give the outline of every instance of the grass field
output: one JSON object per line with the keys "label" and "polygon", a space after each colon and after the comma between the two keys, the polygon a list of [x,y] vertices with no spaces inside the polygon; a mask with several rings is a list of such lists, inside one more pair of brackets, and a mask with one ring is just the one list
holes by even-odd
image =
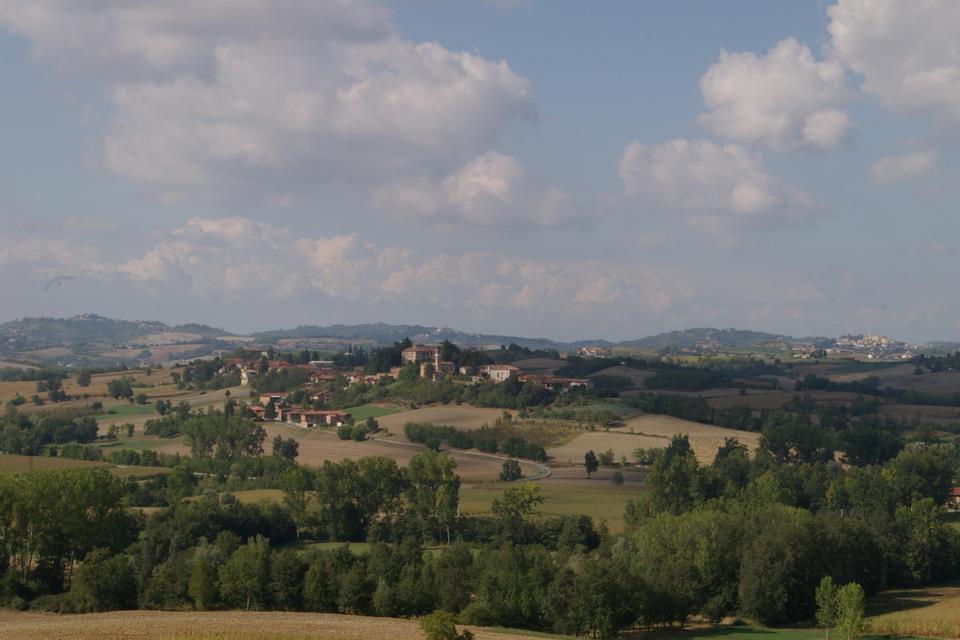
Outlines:
{"label": "grass field", "polygon": [[[423,635],[416,620],[307,613],[277,612],[189,612],[125,611],[95,614],[62,615],[0,610],[0,640],[46,640],[52,638],[60,640],[247,640],[281,640],[309,638],[313,640],[420,640]],[[517,631],[493,630],[471,627],[478,640],[523,640],[538,637]]]}
{"label": "grass field", "polygon": [[174,438],[162,438],[150,436],[136,435],[130,439],[122,435],[117,440],[100,446],[106,456],[111,451],[126,449],[136,450],[138,451],[145,450],[151,450],[166,453],[179,453],[184,454],[189,452],[189,449],[185,443],[182,436]]}
{"label": "grass field", "polygon": [[363,421],[370,417],[379,418],[404,411],[405,409],[401,407],[375,404],[367,404],[348,408],[343,410],[350,413],[356,421]]}
{"label": "grass field", "polygon": [[128,466],[115,466],[110,469],[114,475],[120,478],[125,479],[136,478],[134,479],[151,478],[161,475],[165,475],[171,473],[172,469],[164,467]]}
{"label": "grass field", "polygon": [[[578,480],[548,479],[537,483],[545,500],[538,510],[545,515],[589,515],[598,526],[601,520],[605,521],[611,532],[615,533],[622,532],[624,525],[624,510],[628,501],[637,497],[644,491],[635,484],[615,485],[600,478],[592,480]],[[480,485],[468,485],[461,488],[460,501],[462,514],[488,514],[493,500],[511,485],[503,483],[492,483]]]}
{"label": "grass field", "polygon": [[280,503],[283,499],[283,491],[278,489],[254,489],[252,490],[247,490],[231,492],[237,499],[239,503],[248,504],[258,504],[263,502],[272,503]]}
{"label": "grass field", "polygon": [[155,410],[152,404],[141,405],[134,403],[126,403],[122,404],[116,404],[104,407],[104,412],[95,416],[98,420],[102,420],[110,418],[142,415],[155,416]]}
{"label": "grass field", "polygon": [[[246,397],[247,388],[238,386],[233,388],[202,392],[177,390],[175,386],[170,385],[162,387],[141,390],[150,398],[151,403],[157,399],[162,398],[170,399],[174,404],[185,401],[196,409],[221,406],[226,400],[226,391],[231,391],[231,397],[239,400]],[[115,401],[111,400],[104,402],[105,409],[113,409],[118,410],[117,414],[98,417],[101,434],[105,434],[111,425],[132,423],[139,431],[147,421],[158,417],[152,404],[143,406],[129,403],[125,401]],[[119,413],[120,407],[131,407],[139,407],[140,412],[124,414]]]}

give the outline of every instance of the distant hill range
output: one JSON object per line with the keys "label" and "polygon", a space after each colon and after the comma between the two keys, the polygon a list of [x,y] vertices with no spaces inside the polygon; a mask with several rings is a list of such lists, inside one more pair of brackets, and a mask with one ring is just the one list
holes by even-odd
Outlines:
{"label": "distant hill range", "polygon": [[641,349],[660,350],[674,348],[692,348],[710,346],[722,348],[763,347],[763,346],[808,344],[813,345],[829,342],[829,337],[813,337],[797,338],[789,336],[756,331],[735,329],[694,328],[668,332],[630,341],[621,342],[619,346]]}
{"label": "distant hill range", "polygon": [[470,333],[449,328],[431,327],[420,325],[394,325],[382,323],[373,324],[317,326],[302,326],[292,329],[253,333],[251,337],[262,343],[271,343],[282,339],[333,338],[343,340],[372,340],[381,344],[388,344],[408,338],[415,342],[438,343],[447,340],[462,345],[477,346],[518,344],[531,349],[564,350],[588,345],[613,346],[614,343],[602,340],[582,341],[566,343],[543,338],[532,338],[492,334]]}
{"label": "distant hill range", "polygon": [[[259,332],[242,336],[221,329],[194,323],[172,326],[161,322],[117,320],[93,314],[85,314],[66,318],[28,318],[0,324],[0,355],[17,356],[19,360],[31,360],[33,352],[53,348],[67,349],[88,359],[109,348],[119,347],[138,348],[158,344],[191,344],[190,352],[199,355],[231,349],[240,342],[269,346],[283,340],[285,348],[302,341],[303,346],[322,349],[325,339],[334,348],[348,342],[387,344],[407,338],[415,342],[438,343],[444,340],[467,346],[486,346],[515,344],[534,349],[569,351],[585,346],[622,347],[653,351],[692,349],[714,349],[754,347],[785,347],[799,345],[821,346],[831,343],[833,339],[821,337],[800,338],[757,331],[734,329],[698,328],[674,331],[617,343],[604,340],[587,340],[564,342],[541,338],[463,332],[458,330],[420,325],[396,325],[383,323],[321,326],[311,325],[282,330]],[[51,353],[50,358],[64,357]]]}
{"label": "distant hill range", "polygon": [[0,324],[0,339],[5,350],[25,350],[52,347],[74,347],[92,344],[118,345],[141,342],[148,336],[166,333],[183,333],[206,338],[230,335],[225,331],[197,324],[171,326],[155,321],[132,321],[112,319],[94,314],[83,314],[64,319],[52,318],[28,318]]}

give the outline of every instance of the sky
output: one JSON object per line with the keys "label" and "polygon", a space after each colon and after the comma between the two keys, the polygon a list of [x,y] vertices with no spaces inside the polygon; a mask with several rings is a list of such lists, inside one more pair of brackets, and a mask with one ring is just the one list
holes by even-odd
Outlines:
{"label": "sky", "polygon": [[0,319],[97,313],[119,318],[204,323],[240,332],[314,324],[381,322],[455,327],[460,330],[561,339],[628,339],[668,330],[706,326],[746,328],[800,336],[881,333],[911,341],[960,340],[960,297],[954,295],[958,261],[960,168],[960,4],[951,0],[854,0],[790,2],[492,0],[380,2],[376,0],[0,0]]}

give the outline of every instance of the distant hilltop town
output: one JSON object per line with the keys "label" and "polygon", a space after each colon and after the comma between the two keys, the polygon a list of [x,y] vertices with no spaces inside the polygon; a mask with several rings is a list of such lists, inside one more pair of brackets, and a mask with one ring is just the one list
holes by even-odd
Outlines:
{"label": "distant hilltop town", "polygon": [[887,336],[868,334],[858,334],[856,335],[843,335],[836,339],[824,341],[814,345],[797,346],[793,348],[793,356],[800,358],[837,357],[857,357],[871,359],[883,359],[887,360],[896,359],[908,360],[918,354],[921,349],[921,345],[914,345],[893,339]]}

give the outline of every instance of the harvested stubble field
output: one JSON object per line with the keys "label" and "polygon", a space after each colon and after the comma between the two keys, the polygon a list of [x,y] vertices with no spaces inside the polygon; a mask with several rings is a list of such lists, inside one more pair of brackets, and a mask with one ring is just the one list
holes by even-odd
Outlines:
{"label": "harvested stubble field", "polygon": [[937,423],[954,422],[960,421],[960,407],[952,406],[889,404],[882,407],[879,412],[882,415],[903,419]]}
{"label": "harvested stubble field", "polygon": [[474,407],[467,405],[439,405],[395,413],[378,418],[379,425],[396,435],[402,434],[404,425],[409,422],[424,422],[439,425],[447,425],[464,430],[471,430],[478,429],[485,424],[492,424],[503,414],[504,410],[500,409]]}
{"label": "harvested stubble field", "polygon": [[[396,442],[383,441],[389,436],[381,436],[361,442],[350,440],[340,440],[333,429],[315,430],[307,431],[303,429],[277,424],[264,424],[268,435],[267,443],[277,434],[287,438],[291,437],[299,441],[299,451],[298,462],[310,466],[320,466],[325,460],[336,461],[347,459],[357,459],[369,456],[382,456],[395,460],[402,466],[407,464],[412,457],[422,451],[422,447],[400,441]],[[453,450],[446,452],[457,461],[457,472],[465,482],[484,482],[498,479],[503,461],[495,457],[489,457],[472,453]],[[525,473],[532,476],[535,472],[535,468],[523,463]]]}
{"label": "harvested stubble field", "polygon": [[[61,615],[24,612],[0,611],[0,640],[133,640],[280,640],[309,638],[315,640],[419,640],[424,637],[416,620],[324,614],[280,612],[186,612],[130,611],[76,615]],[[501,632],[479,628],[472,628],[478,640],[532,640],[534,636]]]}
{"label": "harvested stubble field", "polygon": [[604,369],[590,376],[590,377],[599,376],[613,376],[627,378],[631,380],[631,386],[639,388],[643,388],[643,381],[655,373],[655,371],[643,369],[633,368],[619,365]]}
{"label": "harvested stubble field", "polygon": [[7,454],[0,454],[0,474],[9,473],[25,473],[33,471],[60,470],[78,468],[89,468],[108,467],[107,463],[37,456],[26,456]]}
{"label": "harvested stubble field", "polygon": [[933,394],[947,394],[960,393],[960,372],[954,371],[942,371],[934,373],[927,371],[922,375],[914,375],[916,364],[896,364],[887,367],[870,370],[846,373],[828,373],[827,377],[836,382],[847,382],[861,380],[871,377],[879,378],[880,387],[892,387]]}
{"label": "harvested stubble field", "polygon": [[556,369],[564,367],[569,363],[565,360],[546,358],[530,358],[512,362],[513,365],[529,373],[544,374],[553,374]]}
{"label": "harvested stubble field", "polygon": [[558,462],[582,463],[584,454],[590,449],[597,453],[611,449],[618,460],[622,455],[632,460],[632,452],[638,448],[662,448],[667,446],[674,435],[687,435],[700,464],[708,464],[712,462],[718,449],[727,437],[735,437],[753,452],[759,441],[759,434],[741,430],[729,429],[663,416],[646,415],[631,419],[622,427],[610,430],[582,433],[566,445],[547,450],[548,455]]}
{"label": "harvested stubble field", "polygon": [[149,477],[169,473],[171,469],[156,467],[124,466],[115,466],[108,463],[37,456],[25,456],[6,454],[0,454],[0,474],[14,474],[27,473],[35,471],[45,471],[84,468],[108,468],[119,478],[132,478]]}
{"label": "harvested stubble field", "polygon": [[714,408],[725,408],[746,405],[757,411],[763,410],[774,411],[783,409],[784,404],[788,403],[795,397],[801,398],[809,394],[816,402],[829,403],[852,403],[858,394],[843,392],[817,391],[807,393],[802,391],[768,392],[751,390],[745,395],[733,394],[720,397],[710,397],[707,402]]}
{"label": "harvested stubble field", "polygon": [[33,369],[37,368],[35,366],[18,362],[12,361],[6,361],[0,360],[0,369],[17,369],[22,370]]}
{"label": "harvested stubble field", "polygon": [[[107,398],[107,384],[112,380],[125,377],[132,378],[134,385],[153,385],[145,387],[134,387],[135,394],[142,392],[152,397],[161,397],[170,391],[177,392],[176,387],[172,384],[169,370],[154,370],[148,377],[145,370],[132,370],[123,372],[112,372],[92,375],[89,387],[82,387],[76,383],[75,377],[71,377],[63,381],[63,389],[68,395],[89,397],[58,404],[56,406],[83,406],[94,400]],[[4,402],[12,399],[18,395],[28,399],[36,393],[45,399],[46,393],[37,393],[37,383],[33,381],[0,382],[0,401]],[[29,411],[35,409],[31,403],[20,406],[21,411]]]}
{"label": "harvested stubble field", "polygon": [[[404,432],[404,425],[411,422],[426,422],[438,425],[451,426],[459,430],[470,431],[479,429],[485,425],[495,427],[495,422],[505,413],[504,409],[481,408],[464,405],[443,405],[392,414],[378,419],[380,426],[390,432],[390,439],[407,441]],[[567,421],[561,420],[533,418],[528,420],[517,420],[512,426],[494,432],[495,436],[505,438],[517,435],[524,438],[528,442],[546,447],[563,445],[573,439],[583,427]],[[506,411],[512,415],[517,415],[512,411]]]}
{"label": "harvested stubble field", "polygon": [[960,638],[960,586],[955,584],[950,586],[930,587],[907,590],[885,591],[870,602],[869,612],[874,614],[867,619],[867,632],[873,634],[946,638]]}

